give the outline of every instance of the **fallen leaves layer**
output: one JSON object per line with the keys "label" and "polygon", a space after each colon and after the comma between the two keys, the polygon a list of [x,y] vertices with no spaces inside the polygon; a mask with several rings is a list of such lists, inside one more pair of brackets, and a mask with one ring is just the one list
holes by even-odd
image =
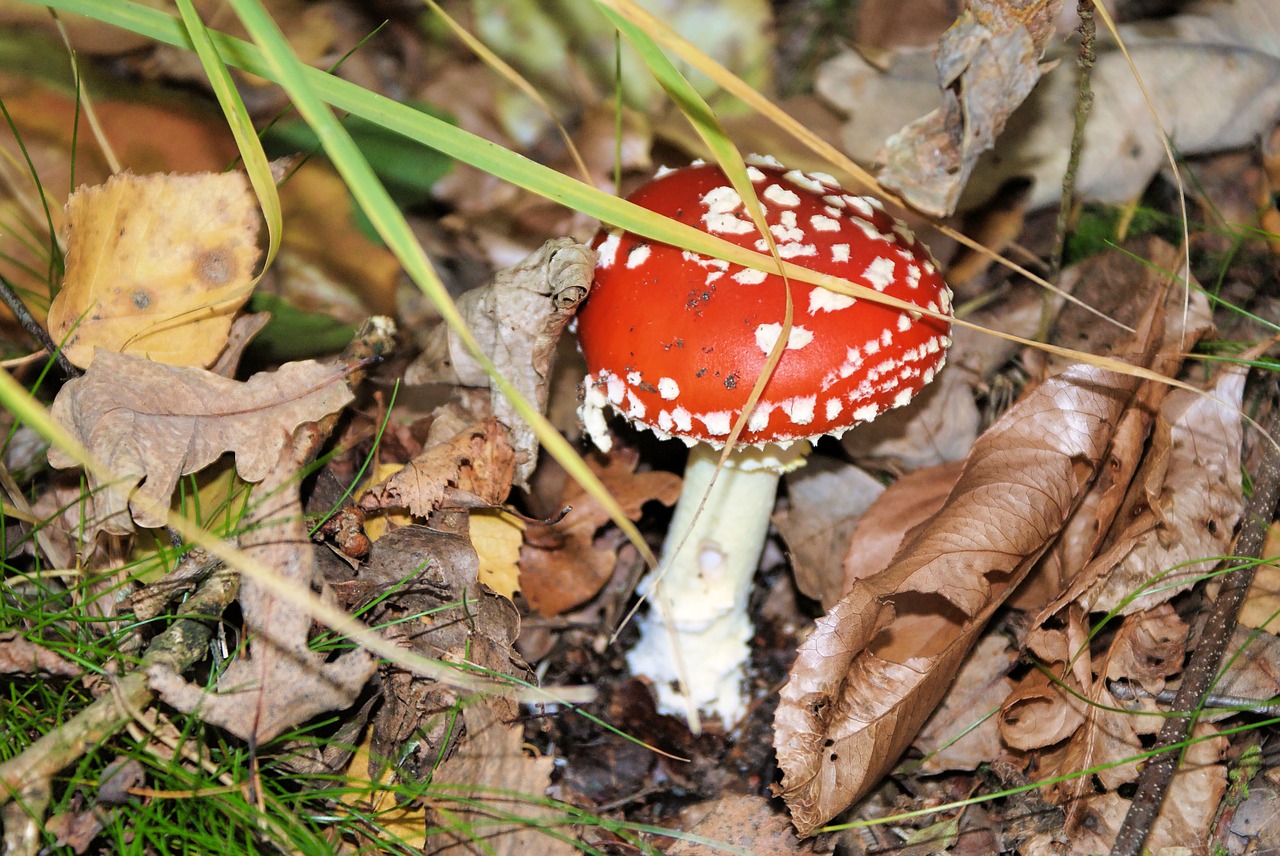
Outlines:
{"label": "fallen leaves layer", "polygon": [[[287,364],[272,372],[262,372],[241,383],[195,368],[162,365],[140,357],[101,351],[87,373],[63,386],[51,408],[51,416],[77,438],[112,478],[103,483],[100,473],[90,473],[98,528],[110,534],[128,535],[137,526],[162,527],[178,477],[201,470],[226,452],[235,453],[237,472],[247,481],[259,482],[275,467],[294,427],[339,411],[353,399],[339,367],[309,361]],[[64,468],[78,465],[74,457],[55,447],[48,452],[51,465]]]}
{"label": "fallen leaves layer", "polygon": [[974,445],[959,481],[938,514],[904,543],[888,570],[872,578],[855,581],[852,590],[823,618],[800,650],[775,718],[775,746],[784,776],[780,790],[802,835],[808,835],[843,809],[888,771],[941,699],[989,615],[1003,601],[1064,524],[1103,461],[1113,426],[1137,385],[1133,378],[1079,365],[1043,383],[1009,411]]}
{"label": "fallen leaves layer", "polygon": [[[612,575],[617,561],[616,549],[599,549],[595,544],[596,533],[609,521],[609,514],[575,482],[569,481],[561,498],[562,506],[570,509],[563,520],[553,524],[531,523],[526,529],[526,536],[520,559],[521,589],[532,606],[544,616],[557,615],[585,602],[597,594]],[[634,473],[639,457],[634,451],[618,451],[602,463],[598,456],[587,457],[588,465],[631,520],[638,519],[645,504],[654,500],[670,507],[679,497],[681,478],[673,473],[658,471]]]}
{"label": "fallen leaves layer", "polygon": [[[152,688],[170,704],[185,712],[198,712],[199,717],[258,745],[321,713],[348,708],[375,670],[376,662],[360,648],[331,658],[309,647],[311,618],[301,607],[250,577],[241,581],[239,598],[249,646],[219,674],[212,691],[184,680],[181,675],[165,666],[153,666],[146,672]],[[299,474],[303,461],[296,459],[293,443],[284,443],[272,468],[266,473],[245,518],[239,546],[249,559],[278,573],[281,580],[304,592],[309,592],[315,577],[314,549],[305,526],[299,494]]]}

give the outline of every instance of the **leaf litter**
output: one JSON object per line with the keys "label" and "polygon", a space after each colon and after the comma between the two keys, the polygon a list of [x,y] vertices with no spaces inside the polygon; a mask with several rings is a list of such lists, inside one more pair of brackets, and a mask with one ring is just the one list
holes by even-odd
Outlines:
{"label": "leaf litter", "polygon": [[[1128,805],[1139,756],[1157,729],[1198,631],[1193,611],[1214,585],[1191,587],[1229,550],[1241,506],[1243,371],[1182,372],[1204,395],[1047,359],[991,338],[959,333],[951,367],[921,405],[825,448],[826,459],[791,477],[775,517],[780,538],[765,555],[752,683],[758,705],[740,731],[692,735],[653,709],[648,686],[627,676],[612,637],[641,570],[637,555],[588,496],[540,455],[536,440],[445,328],[396,290],[391,256],[352,227],[344,188],[325,163],[311,162],[291,190],[295,228],[265,286],[349,322],[398,307],[414,320],[410,394],[386,404],[407,360],[393,361],[351,399],[346,367],[301,361],[265,368],[253,342],[271,338],[227,295],[247,291],[257,259],[257,216],[240,175],[122,175],[70,199],[67,276],[48,323],[88,373],[63,385],[52,412],[118,479],[91,482],[83,498],[51,481],[34,507],[54,514],[36,542],[45,554],[146,595],[151,579],[123,573],[183,486],[221,466],[254,485],[232,537],[243,551],[291,582],[355,612],[405,651],[515,681],[510,691],[482,695],[338,644],[287,598],[243,579],[234,626],[245,641],[207,686],[158,668],[151,677],[167,701],[271,754],[289,754],[300,775],[343,774],[365,786],[352,811],[396,816],[395,833],[426,852],[575,852],[537,829],[565,820],[546,794],[604,814],[684,829],[751,853],[854,848],[842,832],[797,842],[768,790],[779,784],[799,833],[809,836],[866,793],[850,817],[863,819],[1065,776],[1023,796],[1031,821],[1001,802],[875,830],[883,843],[1032,853],[1105,851]],[[1056,40],[1051,3],[1020,9],[989,3],[966,11],[934,59],[887,43],[862,56],[842,52],[819,71],[817,93],[852,120],[843,130],[846,150],[883,154],[886,181],[926,208],[950,212],[1012,175],[1034,179],[1012,225],[1036,242],[1036,208],[1055,196],[1061,169],[1070,63],[1044,64],[1040,48]],[[563,336],[593,267],[583,241],[595,225],[458,168],[433,187],[450,216],[419,221],[456,292],[468,324],[508,380],[576,437],[573,409],[554,400],[580,370]],[[1211,335],[1208,302],[1168,286],[1170,270],[1189,280],[1180,249],[1146,240],[1067,268],[1059,284],[1143,337],[1047,302],[983,266],[962,287],[991,304],[973,319],[1030,337],[1053,316],[1052,342],[1177,373],[1195,341]],[[1240,144],[1275,122],[1274,51],[1247,22],[1257,3],[1169,20],[1169,38],[1148,43],[1123,30],[1179,144],[1192,154]],[[568,163],[549,127],[451,49],[405,61],[422,94],[466,103],[458,121],[546,160]],[[1205,711],[1148,846],[1207,846],[1239,749],[1218,731],[1231,712]],[[1160,169],[1158,145],[1125,150],[1112,138],[1145,110],[1107,47],[1096,79],[1103,106],[1078,181],[1087,197],[1128,201]],[[610,187],[613,154],[621,149],[626,184],[648,169],[658,135],[666,159],[699,153],[654,106],[657,90],[634,91],[617,148],[610,104],[585,104],[575,131],[597,183]],[[666,453],[621,437],[616,452],[587,462],[655,541],[680,484]],[[1247,705],[1276,695],[1275,636],[1238,631],[1209,708]],[[557,109],[576,102],[593,63],[557,37],[534,62]],[[26,627],[0,639],[15,676],[79,677]],[[82,802],[65,816],[67,843],[80,848],[135,807],[118,801],[101,813]],[[531,705],[518,684],[540,682],[580,699],[635,740],[602,730],[562,704]],[[300,437],[341,414],[340,446],[312,480]],[[342,40],[350,20],[324,12],[296,19],[313,57]],[[1189,131],[1196,81],[1217,81],[1216,107],[1238,120]],[[119,59],[145,74],[191,78],[196,68],[171,51]],[[1245,626],[1274,621],[1274,582],[1264,566]],[[342,746],[289,733],[319,714],[337,716]],[[339,512],[345,536],[309,528],[352,488],[363,498]],[[572,833],[600,848],[633,846],[617,832],[581,826]],[[199,585],[209,568],[185,559],[172,578],[181,590]],[[506,21],[480,19],[489,37],[521,54]],[[742,45],[760,40],[758,3],[738,20]],[[1191,234],[1199,272],[1222,236]],[[235,277],[211,283],[198,259],[226,259]],[[279,104],[272,89],[246,84],[254,110]],[[714,852],[694,840],[656,839],[667,852]],[[558,33],[543,9],[527,7],[519,22]],[[357,52],[350,73],[373,82],[379,75]],[[161,237],[156,247],[130,244],[139,224]],[[1243,817],[1232,841],[1263,841]],[[841,119],[810,98],[816,126]],[[1039,134],[1026,131],[1031,109],[1049,117]],[[1023,391],[1003,416],[1002,383]],[[355,484],[363,457],[377,476]],[[740,119],[745,144],[762,131]]]}

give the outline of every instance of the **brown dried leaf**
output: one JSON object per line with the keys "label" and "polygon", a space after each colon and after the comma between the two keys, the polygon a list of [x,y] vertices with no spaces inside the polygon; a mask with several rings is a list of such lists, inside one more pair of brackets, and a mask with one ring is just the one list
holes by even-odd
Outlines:
{"label": "brown dried leaf", "polygon": [[810,847],[797,839],[785,817],[772,809],[766,799],[757,795],[739,794],[725,794],[718,799],[691,807],[691,811],[701,814],[701,818],[688,830],[694,834],[713,841],[718,845],[711,845],[688,839],[680,839],[664,849],[667,856],[713,856],[726,852],[725,845],[760,854],[793,854],[813,851]]}
{"label": "brown dried leaf", "polygon": [[936,514],[943,505],[962,472],[962,462],[955,462],[920,469],[908,474],[891,484],[858,522],[843,557],[843,571],[839,597],[848,592],[857,580],[872,577],[885,569],[910,531]]}
{"label": "brown dried leaf", "polygon": [[[553,359],[560,334],[590,289],[595,261],[594,251],[567,238],[550,240],[518,265],[499,271],[490,285],[467,292],[456,302],[470,330],[500,373],[541,412],[545,410]],[[490,387],[489,377],[452,331],[440,324],[426,341],[422,353],[406,372],[405,381],[412,384],[445,383],[481,388]],[[495,389],[492,397],[494,415],[511,431],[513,447],[516,451],[516,485],[524,486],[536,463],[538,443],[533,431],[504,395]]]}
{"label": "brown dried leaf", "polygon": [[1180,389],[1169,392],[1158,414],[1150,448],[1130,488],[1123,512],[1117,516],[1125,527],[1104,544],[1105,549],[1078,574],[1056,605],[1075,598],[1089,611],[1113,611],[1126,615],[1163,603],[1188,588],[1228,551],[1243,505],[1240,474],[1241,408],[1245,371],[1238,366],[1225,370],[1205,395]]}
{"label": "brown dried leaf", "polygon": [[364,494],[359,506],[367,511],[391,508],[407,508],[416,517],[425,518],[441,505],[450,487],[455,487],[491,506],[502,502],[509,491],[514,473],[515,457],[506,433],[492,417],[467,426],[445,441],[429,446],[402,468]]}
{"label": "brown dried leaf", "polygon": [[1151,609],[1130,615],[1125,619],[1113,640],[1104,664],[1102,676],[1109,680],[1128,680],[1138,683],[1148,694],[1156,695],[1165,689],[1167,679],[1182,670],[1189,628],[1167,602]]}
{"label": "brown dried leaf", "polygon": [[900,192],[913,206],[937,217],[953,214],[962,191],[981,154],[993,147],[1013,110],[1023,102],[1041,76],[1040,56],[1053,29],[1053,21],[1061,7],[1061,0],[1034,0],[1006,5],[998,0],[970,3],[941,38],[936,57],[937,70],[944,89],[942,106],[891,136],[876,159],[887,165],[878,178],[883,186]]}
{"label": "brown dried leaf", "polygon": [[45,647],[34,643],[13,631],[0,632],[0,674],[41,675],[57,675],[71,677],[81,674],[83,670],[78,666]]}
{"label": "brown dried leaf", "polygon": [[[885,573],[857,583],[819,624],[800,651],[775,719],[775,745],[784,777],[781,790],[801,834],[807,835],[854,800],[890,768],[937,705],[987,619],[1058,533],[1102,463],[1113,425],[1137,385],[1134,379],[1079,365],[1037,387],[978,440],[965,463],[965,470],[939,514],[905,543]],[[923,615],[934,622],[927,634],[909,627]]]}
{"label": "brown dried leaf", "polygon": [[774,521],[791,555],[791,565],[796,584],[801,592],[828,608],[844,593],[841,562],[859,520],[886,489],[879,481],[853,464],[814,454],[802,469],[783,475],[790,504],[786,510],[775,514]]}
{"label": "brown dried leaf", "polygon": [[96,349],[134,354],[171,365],[208,367],[225,347],[232,318],[248,298],[258,257],[257,237],[259,220],[256,200],[243,173],[228,172],[191,175],[115,175],[101,186],[84,188],[72,195],[67,204],[67,261],[65,282],[49,310],[48,330],[70,360],[83,368],[91,365]]}
{"label": "brown dried leaf", "polygon": [[[91,473],[97,520],[101,530],[115,535],[132,533],[129,512],[140,527],[162,527],[177,479],[210,465],[225,452],[235,453],[237,472],[247,481],[258,482],[275,466],[291,432],[299,425],[335,413],[353,399],[340,368],[309,361],[285,364],[275,371],[259,373],[243,383],[230,380],[197,368],[166,366],[135,356],[100,351],[87,373],[66,383],[51,406],[51,416],[74,435],[114,478],[104,485]],[[76,460],[55,447],[49,451],[49,462],[56,467],[75,467]]]}
{"label": "brown dried leaf", "polygon": [[[572,509],[563,520],[551,525],[535,523],[528,526],[520,560],[521,590],[534,608],[546,616],[557,615],[590,599],[603,587],[613,573],[617,558],[613,550],[597,549],[594,544],[596,532],[610,520],[609,514],[575,482],[568,481],[560,503]],[[593,454],[585,459],[629,519],[637,520],[645,504],[653,500],[670,507],[679,497],[682,479],[675,474],[662,471],[635,473],[639,455],[632,449],[618,450],[607,457]]]}
{"label": "brown dried leaf", "polygon": [[1003,636],[992,634],[979,641],[957,675],[954,683],[933,716],[928,720],[914,744],[925,756],[919,767],[922,773],[931,774],[951,770],[973,770],[1000,757],[1006,750],[1002,742],[1000,718],[994,714],[1015,686],[1007,675],[1018,660],[1018,652],[1010,647]]}
{"label": "brown dried leaf", "polygon": [[[247,653],[240,655],[220,674],[212,691],[184,680],[181,675],[163,666],[153,666],[146,672],[151,685],[170,705],[260,744],[321,713],[350,707],[376,668],[376,663],[364,650],[352,650],[331,660],[308,647],[311,616],[297,605],[247,577],[242,579],[239,599],[249,641]],[[251,560],[277,571],[283,581],[309,593],[315,574],[314,550],[304,522],[299,493],[299,472],[304,462],[291,443],[286,443],[259,487],[245,517],[239,547]]]}

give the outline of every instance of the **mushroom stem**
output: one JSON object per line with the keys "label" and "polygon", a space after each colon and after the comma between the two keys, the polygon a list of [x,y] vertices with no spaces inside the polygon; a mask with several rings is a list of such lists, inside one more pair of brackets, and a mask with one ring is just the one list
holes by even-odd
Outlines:
{"label": "mushroom stem", "polygon": [[780,473],[801,465],[809,444],[801,441],[787,449],[746,447],[731,452],[717,476],[720,451],[706,444],[696,443],[690,450],[682,491],[664,546],[659,568],[642,582],[641,591],[649,593],[652,603],[648,615],[640,621],[642,640],[627,654],[632,673],[646,675],[654,681],[660,712],[685,715],[696,731],[699,711],[719,715],[726,727],[735,724],[747,710],[742,686],[753,628],[747,612],[748,597],[767,533]]}

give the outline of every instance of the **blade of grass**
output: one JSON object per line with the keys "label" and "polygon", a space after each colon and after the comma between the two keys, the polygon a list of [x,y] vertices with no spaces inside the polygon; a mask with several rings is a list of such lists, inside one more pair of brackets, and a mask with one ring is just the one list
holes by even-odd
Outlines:
{"label": "blade of grass", "polygon": [[268,248],[262,268],[250,287],[254,286],[273,262],[281,244],[282,228],[282,210],[278,192],[267,156],[228,69],[218,52],[192,0],[176,0],[188,36],[220,105],[237,145],[249,179],[261,206],[268,232]]}

